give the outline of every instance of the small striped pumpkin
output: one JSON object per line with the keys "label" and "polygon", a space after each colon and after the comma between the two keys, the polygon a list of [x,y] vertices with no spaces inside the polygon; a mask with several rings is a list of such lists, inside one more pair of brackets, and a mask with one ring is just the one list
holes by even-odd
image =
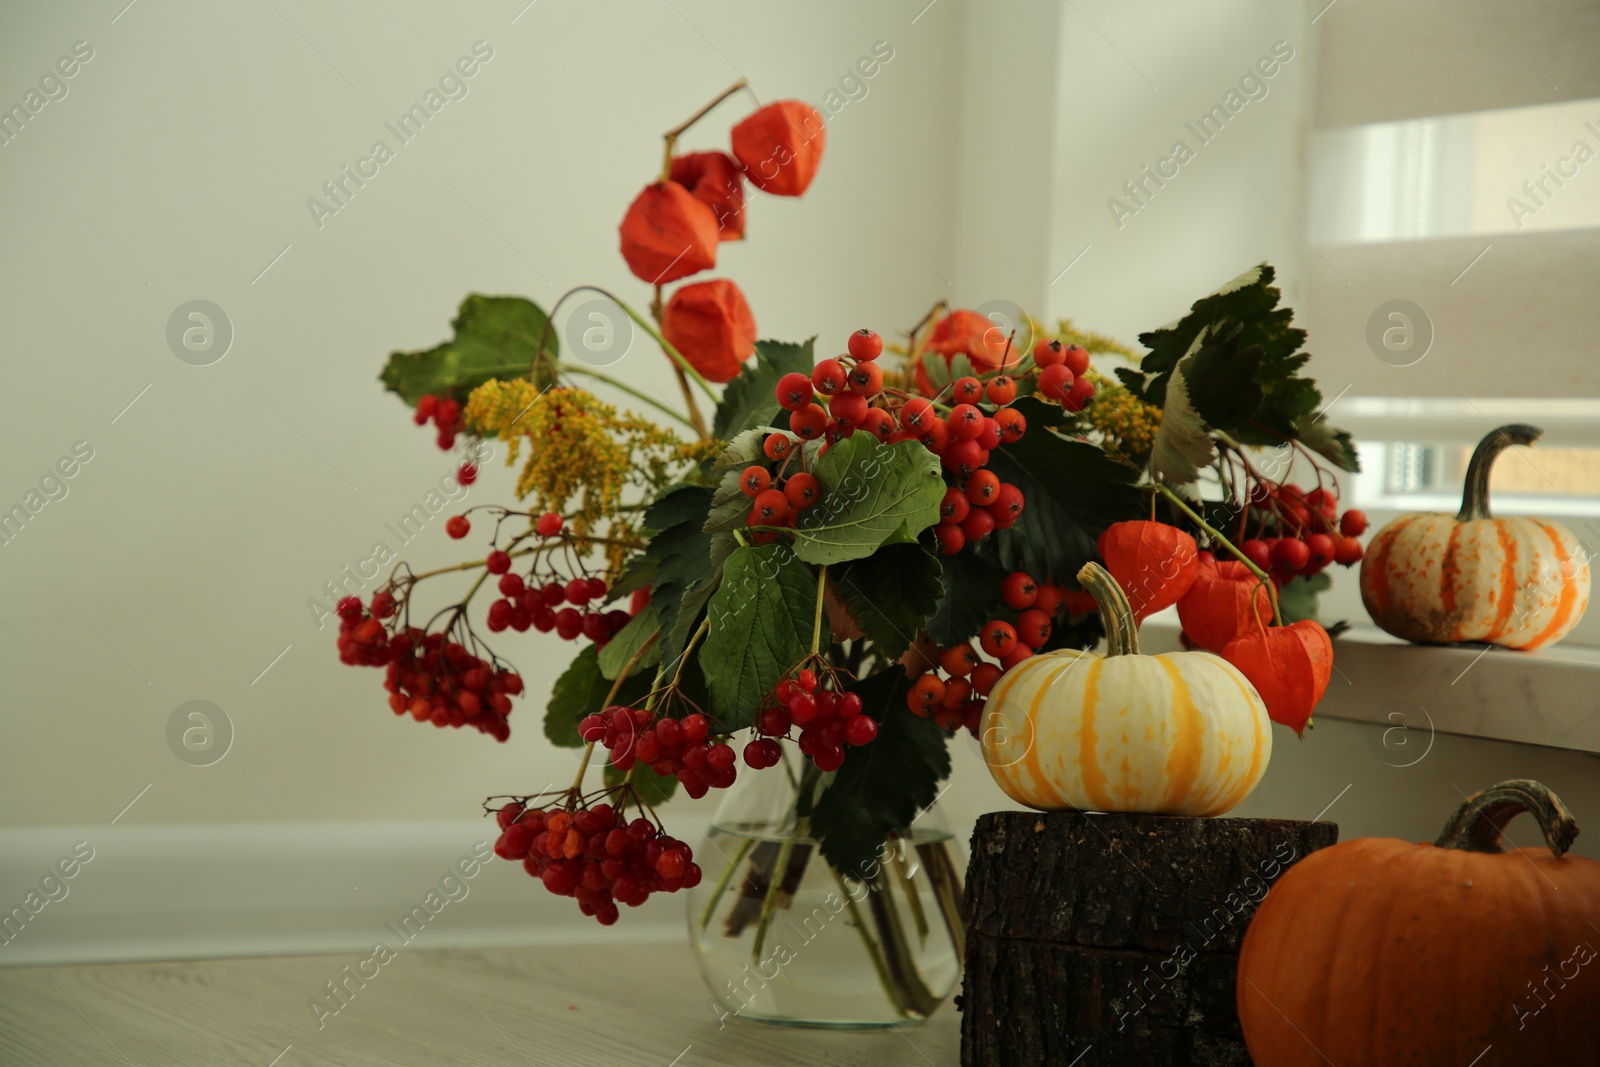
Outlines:
{"label": "small striped pumpkin", "polygon": [[1532,518],[1491,518],[1488,506],[1488,479],[1494,459],[1510,444],[1531,445],[1544,431],[1532,426],[1517,424],[1500,427],[1480,442],[1469,464],[1460,512],[1455,516],[1433,513],[1407,514],[1391,522],[1376,534],[1363,557],[1360,580],[1363,603],[1376,624],[1390,634],[1418,643],[1484,642],[1516,649],[1535,649],[1558,641],[1576,626],[1588,606],[1591,584],[1587,554],[1571,532],[1557,522]]}
{"label": "small striped pumpkin", "polygon": [[1090,563],[1077,576],[1098,602],[1109,640],[1106,657],[1068,648],[1034,656],[1006,672],[989,695],[980,741],[985,760],[998,785],[1014,800],[1039,810],[1083,810],[1214,816],[1236,807],[1263,778],[1271,752],[1271,729],[1265,704],[1245,676],[1223,659],[1203,651],[1140,656],[1136,625],[1127,600],[1113,578],[1100,565]]}

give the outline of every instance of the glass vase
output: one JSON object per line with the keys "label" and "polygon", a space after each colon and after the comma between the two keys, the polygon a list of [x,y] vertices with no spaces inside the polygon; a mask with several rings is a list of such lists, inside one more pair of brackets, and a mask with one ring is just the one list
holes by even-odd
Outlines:
{"label": "glass vase", "polygon": [[722,801],[703,849],[696,850],[705,877],[687,896],[690,941],[713,1000],[713,1015],[804,1027],[867,1028],[919,1023],[951,995],[961,978],[964,937],[959,911],[962,850],[934,808],[923,811],[908,829],[883,843],[873,860],[847,876],[834,870],[819,853],[817,841],[809,835],[809,812],[832,781],[786,742],[783,763],[760,772],[744,771]]}

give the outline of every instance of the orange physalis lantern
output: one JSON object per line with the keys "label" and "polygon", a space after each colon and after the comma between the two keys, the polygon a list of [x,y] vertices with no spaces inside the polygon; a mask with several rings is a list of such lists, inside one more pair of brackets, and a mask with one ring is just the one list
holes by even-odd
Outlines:
{"label": "orange physalis lantern", "polygon": [[1301,733],[1328,686],[1332,670],[1333,652],[1330,637],[1321,625],[1311,620],[1303,620],[1283,627],[1259,627],[1236,638],[1224,647],[1221,655],[1250,680],[1266,704],[1270,718]]}
{"label": "orange physalis lantern", "polygon": [[750,308],[740,289],[731,281],[718,279],[683,286],[674,293],[663,311],[662,334],[704,378],[712,382],[726,382],[737,376],[743,363],[754,351],[756,328]]}
{"label": "orange physalis lantern", "polygon": [[1199,567],[1196,542],[1186,532],[1167,524],[1151,521],[1136,520],[1116,523],[1107,528],[1096,541],[1106,567],[1126,594],[1137,622],[1178,602],[1195,582]]}
{"label": "orange physalis lantern", "polygon": [[825,142],[825,122],[819,111],[802,101],[786,100],[764,106],[733,127],[731,132],[732,150],[752,184],[766,193],[783,196],[801,196],[810,184],[820,163]]}
{"label": "orange physalis lantern", "polygon": [[712,151],[686,154],[674,157],[670,169],[670,180],[680,184],[696,198],[712,208],[717,223],[719,241],[740,240],[744,235],[744,214],[745,194],[739,164],[725,153]]}
{"label": "orange physalis lantern", "polygon": [[1229,560],[1200,565],[1192,586],[1176,605],[1183,630],[1197,646],[1219,655],[1226,644],[1242,634],[1252,632],[1272,618],[1272,604],[1266,585],[1243,563]]}
{"label": "orange physalis lantern", "polygon": [[715,265],[718,239],[717,222],[713,209],[674,180],[649,184],[630,206],[619,228],[622,254],[632,272],[647,283],[660,285],[709,269]]}

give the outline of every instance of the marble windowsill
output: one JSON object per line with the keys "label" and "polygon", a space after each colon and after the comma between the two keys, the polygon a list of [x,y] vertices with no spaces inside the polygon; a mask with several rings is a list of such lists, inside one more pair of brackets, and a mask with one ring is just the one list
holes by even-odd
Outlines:
{"label": "marble windowsill", "polygon": [[[1563,645],[1532,653],[1477,646],[1428,647],[1404,643],[1370,626],[1357,626],[1335,641],[1335,673],[1316,717],[1375,723],[1387,727],[1460,735],[1600,753],[1600,649]],[[1147,652],[1156,653],[1179,649],[1177,624],[1153,617],[1141,630]]]}

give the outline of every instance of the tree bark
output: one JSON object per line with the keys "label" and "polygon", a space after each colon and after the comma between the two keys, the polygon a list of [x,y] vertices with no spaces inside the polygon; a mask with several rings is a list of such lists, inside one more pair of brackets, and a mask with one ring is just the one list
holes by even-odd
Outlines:
{"label": "tree bark", "polygon": [[1213,1067],[1250,1064],[1235,1010],[1236,957],[1250,916],[1273,882],[1298,859],[1337,840],[1337,825],[1284,820],[1195,818],[1154,815],[1000,812],[981,816],[975,831],[962,912],[969,934],[962,996],[962,1064],[969,1066],[1149,1064]]}

